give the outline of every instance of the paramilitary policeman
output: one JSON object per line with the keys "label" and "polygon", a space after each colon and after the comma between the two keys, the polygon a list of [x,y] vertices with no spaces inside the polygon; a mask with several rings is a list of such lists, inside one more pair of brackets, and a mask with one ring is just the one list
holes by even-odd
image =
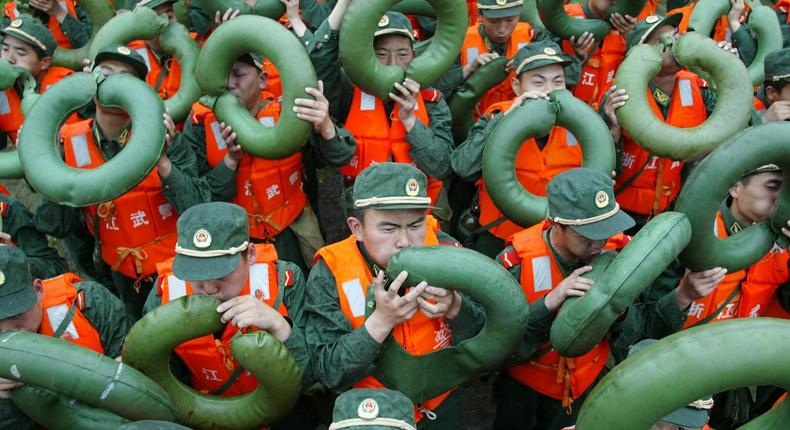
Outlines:
{"label": "paramilitary policeman", "polygon": [[365,389],[361,388],[350,390],[340,395],[336,400],[333,413],[333,421],[328,430],[354,429],[375,430],[386,430],[390,429],[415,430],[414,411],[411,401],[400,392],[387,389]]}
{"label": "paramilitary policeman", "polygon": [[[390,334],[412,354],[418,355],[445,348],[476,334],[485,322],[481,307],[463,294],[421,283],[401,296],[397,293],[408,274],[402,271],[385,291],[385,270],[391,257],[403,248],[453,242],[452,238],[439,231],[436,220],[426,213],[430,206],[426,176],[411,164],[386,162],[373,165],[362,172],[353,186],[353,210],[347,222],[352,233],[348,238],[319,250],[308,280],[306,309],[307,317],[306,335],[316,375],[321,383],[329,389],[340,391],[352,386],[356,388],[382,388],[383,384],[371,376],[375,360],[385,340]],[[461,403],[457,391],[451,390],[416,406],[416,418],[420,429],[456,429],[461,427]],[[367,309],[373,312],[366,316]]]}
{"label": "paramilitary policeman", "polygon": [[[76,274],[68,273],[45,280],[34,278],[31,274],[30,267],[25,255],[18,247],[0,246],[0,332],[25,331],[60,338],[112,358],[119,357],[126,334],[131,327],[131,322],[126,316],[123,303],[100,284],[89,281],[82,281]],[[14,406],[9,397],[10,391],[23,384],[0,378],[0,429],[33,429],[37,426]]]}
{"label": "paramilitary policeman", "polygon": [[755,112],[752,117],[752,124],[758,124],[762,122],[783,121],[790,120],[790,85],[786,85],[790,82],[790,47],[768,53],[764,60],[765,82],[757,93],[755,99]]}
{"label": "paramilitary policeman", "polygon": [[[28,8],[22,12],[32,16],[38,20],[50,30],[59,46],[66,48],[79,48],[87,45],[91,36],[92,26],[86,10],[74,0],[57,1],[53,0],[34,0],[29,2],[19,2]],[[2,27],[6,26],[21,15],[17,2],[11,1],[4,4]]]}

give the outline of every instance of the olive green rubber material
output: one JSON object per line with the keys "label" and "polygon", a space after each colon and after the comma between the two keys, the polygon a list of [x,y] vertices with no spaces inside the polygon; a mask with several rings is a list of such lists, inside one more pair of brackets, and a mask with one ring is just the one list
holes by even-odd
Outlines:
{"label": "olive green rubber material", "polygon": [[607,19],[577,19],[568,15],[564,8],[564,2],[555,0],[537,0],[537,7],[540,19],[548,31],[564,39],[569,39],[572,35],[577,39],[585,32],[592,33],[597,42],[601,40],[608,34],[612,28],[608,18],[616,13],[637,17],[645,6],[647,0],[622,0],[607,10]]}
{"label": "olive green rubber material", "polygon": [[173,406],[164,391],[152,380],[126,364],[63,340],[33,333],[17,332],[0,333],[0,377],[46,388],[65,396],[72,397],[88,405],[101,408],[128,419],[135,420],[152,419],[171,420],[175,418]]}
{"label": "olive green rubber material", "polygon": [[[237,140],[246,153],[266,159],[282,159],[298,152],[307,140],[312,130],[311,124],[298,118],[293,111],[295,98],[313,98],[304,91],[306,87],[317,88],[317,79],[311,62],[301,43],[295,36],[276,21],[259,16],[240,16],[218,27],[204,44],[198,57],[197,82],[206,94],[217,97],[216,102],[209,106],[220,120],[230,125],[237,135]],[[249,52],[259,52],[274,64],[282,77],[283,92],[281,113],[275,127],[265,127],[259,123],[227,88],[229,74],[233,64],[238,57]]]}
{"label": "olive green rubber material", "polygon": [[152,9],[145,7],[140,7],[134,11],[120,14],[114,17],[104,26],[98,31],[89,49],[90,60],[94,60],[98,52],[104,47],[117,44],[120,45],[126,45],[132,41],[137,40],[148,40],[155,39],[159,33],[168,23],[167,17],[158,15]]}
{"label": "olive green rubber material", "polygon": [[286,11],[285,6],[278,0],[257,0],[254,6],[252,7],[243,1],[239,0],[199,0],[197,4],[209,18],[213,21],[217,11],[222,14],[229,9],[236,9],[240,10],[240,15],[256,15],[265,17],[276,20],[283,16]]}
{"label": "olive green rubber material", "polygon": [[142,421],[131,422],[121,426],[116,430],[190,430],[189,428],[176,423],[163,421],[146,420]]}
{"label": "olive green rubber material", "polygon": [[[88,206],[111,200],[127,192],[144,179],[157,163],[164,145],[165,129],[163,124],[164,104],[153,89],[143,81],[126,74],[114,74],[104,79],[99,68],[92,73],[76,73],[68,76],[49,88],[31,110],[19,135],[19,156],[28,181],[34,189],[55,203],[76,207]],[[132,136],[122,151],[99,167],[92,169],[79,169],[65,165],[55,144],[59,139],[59,129],[72,112],[92,101],[94,96],[105,106],[119,107],[128,112],[132,120]]]}
{"label": "olive green rubber material", "polygon": [[94,58],[88,54],[90,45],[94,42],[99,31],[103,26],[115,16],[115,11],[111,3],[106,0],[79,0],[79,6],[85,9],[92,25],[92,31],[91,38],[85,46],[75,49],[71,49],[58,46],[54,54],[52,62],[53,66],[58,66],[68,68],[77,71],[81,71],[83,67],[82,61],[87,58]]}
{"label": "olive green rubber material", "polygon": [[259,379],[260,385],[252,393],[231,397],[222,397],[203,394],[183,384],[172,375],[169,365],[169,361],[174,348],[191,339],[217,332],[225,327],[216,310],[220,303],[217,299],[204,295],[191,295],[168,303],[147,314],[133,326],[126,338],[122,353],[124,362],[138,369],[159,383],[168,394],[176,408],[179,422],[199,429],[237,429],[258,428],[269,424],[288,412],[298,398],[300,390],[300,370],[287,348],[279,341],[264,331],[235,336],[231,342],[231,353],[241,366]]}
{"label": "olive green rubber material", "polygon": [[73,399],[43,388],[31,385],[25,385],[11,391],[11,397],[15,405],[27,416],[40,425],[50,430],[90,429],[95,430],[115,430],[129,421],[117,415],[102,409],[92,407]]}
{"label": "olive green rubber material", "polygon": [[736,133],[746,127],[751,113],[753,96],[751,81],[742,62],[736,56],[717,47],[715,41],[698,33],[686,33],[674,42],[671,50],[679,64],[691,69],[698,67],[710,72],[716,82],[718,98],[715,108],[703,124],[690,128],[680,128],[667,124],[653,113],[647,99],[648,80],[660,70],[662,59],[662,46],[642,44],[632,48],[617,71],[615,85],[620,89],[624,89],[630,98],[616,112],[619,123],[634,141],[653,154],[675,160],[695,160],[703,157]]}
{"label": "olive green rubber material", "polygon": [[536,31],[543,31],[547,30],[540,18],[537,3],[538,0],[524,0],[523,7],[520,17],[520,21],[529,23],[532,28]]}
{"label": "olive green rubber material", "polygon": [[[669,413],[697,400],[725,390],[754,385],[771,385],[790,389],[790,346],[786,339],[790,326],[790,321],[768,318],[750,318],[731,320],[687,329],[663,339],[631,356],[606,375],[592,390],[584,402],[576,423],[577,428],[585,430],[647,430]],[[777,430],[790,428],[787,400],[766,414],[741,427],[742,430]]]}
{"label": "olive green rubber material", "polygon": [[699,271],[716,267],[725,267],[731,273],[757,263],[776,243],[786,248],[786,240],[780,229],[790,217],[790,187],[782,187],[776,203],[776,210],[770,222],[757,223],[730,237],[720,239],[714,236],[716,214],[723,199],[727,197],[729,189],[746,173],[764,164],[776,164],[783,169],[784,181],[790,181],[790,153],[787,149],[787,138],[790,134],[790,122],[769,122],[755,127],[751,127],[737,134],[700,162],[686,181],[675,204],[675,210],[686,214],[692,225],[692,236],[690,244],[680,255],[680,261],[691,270]]}
{"label": "olive green rubber material", "polygon": [[[401,0],[390,9],[394,11],[400,12],[406,15],[415,15],[435,18],[436,14],[431,4],[426,0]],[[537,7],[537,0],[524,0],[523,7],[520,17],[520,21],[529,23],[534,30],[545,30],[545,27],[540,20]]]}
{"label": "olive green rubber material", "polygon": [[617,256],[612,250],[596,258],[592,263],[594,270],[582,276],[596,281],[594,286],[580,298],[570,297],[565,300],[551,327],[550,336],[552,346],[560,355],[568,357],[577,357],[585,354],[594,348],[607,334],[611,326],[620,316],[677,256],[687,244],[691,236],[691,225],[684,214],[676,212],[665,212],[650,220],[635,236]]}
{"label": "olive green rubber material", "polygon": [[388,99],[390,92],[394,91],[394,84],[403,82],[405,78],[411,78],[420,84],[421,88],[427,88],[443,75],[456,59],[461,48],[466,33],[468,22],[467,9],[454,0],[429,0],[437,15],[437,30],[430,45],[424,53],[414,58],[406,71],[395,65],[384,65],[374,56],[374,34],[381,16],[398,2],[396,0],[368,0],[358,2],[346,12],[341,23],[340,38],[340,56],[344,67],[352,81],[364,91],[382,99]]}
{"label": "olive green rubber material", "polygon": [[[24,114],[28,112],[33,103],[37,100],[38,95],[35,91],[37,84],[35,79],[25,69],[11,65],[7,60],[0,59],[0,90],[5,90],[13,86],[19,78],[23,78],[24,82],[24,87],[21,107]],[[0,151],[0,178],[5,179],[12,179],[24,177],[24,172],[16,150]]]}
{"label": "olive green rubber material", "polygon": [[[191,3],[191,0],[177,0],[173,5],[173,9],[177,22],[189,28],[191,25],[191,20],[189,14],[189,3]],[[209,18],[213,20],[213,16]]]}
{"label": "olive green rubber material", "polygon": [[704,0],[697,2],[692,11],[688,27],[689,32],[693,31],[701,34],[707,36],[711,35],[716,24],[720,17],[728,15],[731,5],[728,0]]}
{"label": "olive green rubber material", "polygon": [[525,189],[516,177],[515,164],[516,156],[524,141],[532,137],[539,138],[549,134],[553,126],[560,126],[569,130],[581,145],[583,154],[583,166],[597,170],[609,176],[614,168],[615,162],[615,149],[609,129],[599,115],[589,106],[575,97],[565,89],[551,92],[549,101],[544,99],[528,100],[521,106],[513,110],[502,119],[487,139],[483,155],[482,172],[486,187],[496,207],[511,221],[524,227],[531,226],[545,219],[547,212],[546,198],[532,194]]}
{"label": "olive green rubber material", "polygon": [[448,102],[453,120],[452,132],[455,142],[463,142],[467,138],[469,130],[473,127],[475,107],[488,90],[505,81],[510,74],[506,69],[506,65],[509,59],[504,56],[493,60],[481,67],[465,80],[461,86]]}
{"label": "olive green rubber material", "polygon": [[[420,356],[412,356],[391,336],[386,340],[377,359],[373,375],[389,388],[400,391],[416,403],[423,402],[482,374],[497,368],[518,345],[527,323],[529,311],[525,297],[517,281],[502,267],[480,253],[464,248],[449,246],[432,246],[404,249],[391,258],[387,269],[388,279],[393,279],[402,271],[407,271],[409,275],[403,286],[412,287],[425,280],[429,285],[460,291],[484,307],[487,322],[479,334],[456,345]],[[446,265],[448,261],[454,262],[452,267]],[[445,266],[449,270],[438,270]]]}
{"label": "olive green rubber material", "polygon": [[758,1],[748,2],[751,9],[749,16],[749,27],[757,36],[758,47],[756,55],[752,62],[748,65],[747,70],[754,86],[762,85],[764,81],[764,59],[770,53],[782,49],[783,45],[783,41],[782,30],[775,13],[770,7],[764,5]]}

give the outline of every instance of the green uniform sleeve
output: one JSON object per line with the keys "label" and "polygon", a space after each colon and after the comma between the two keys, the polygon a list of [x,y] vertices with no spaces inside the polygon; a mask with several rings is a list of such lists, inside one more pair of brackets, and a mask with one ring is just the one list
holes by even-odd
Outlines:
{"label": "green uniform sleeve", "polygon": [[132,325],[126,314],[123,302],[111,293],[103,285],[90,281],[80,283],[78,289],[85,292],[86,303],[85,316],[99,332],[106,356],[113,358],[120,356],[122,347],[126,336]]}
{"label": "green uniform sleeve", "polygon": [[710,116],[714,110],[717,100],[717,94],[715,90],[708,88],[702,87],[704,88],[700,88],[701,95],[706,108],[707,115]]}
{"label": "green uniform sleeve", "polygon": [[25,254],[30,264],[33,278],[45,279],[59,275],[67,271],[67,265],[64,259],[60,257],[56,250],[50,247],[46,236],[36,229],[33,220],[33,216],[20,202],[13,198],[5,195],[0,195],[0,202],[8,205],[2,220],[2,231],[10,235],[12,240]]}
{"label": "green uniform sleeve", "polygon": [[757,48],[757,42],[750,30],[748,24],[742,24],[737,31],[733,33],[732,38],[734,47],[738,48],[738,54],[745,65],[750,65],[756,56]]}
{"label": "green uniform sleeve", "polygon": [[341,310],[334,277],[322,259],[311,270],[307,283],[306,320],[305,335],[312,359],[314,372],[321,384],[332,390],[343,390],[365,377],[370,375],[374,368],[373,362],[380,350],[382,345],[372,338],[363,325],[357,329],[353,329]]}
{"label": "green uniform sleeve", "polygon": [[451,130],[452,119],[448,106],[442,96],[435,102],[424,102],[431,123],[427,126],[417,119],[414,126],[406,135],[406,140],[410,146],[409,153],[416,165],[427,175],[437,179],[446,179],[452,171],[450,161],[453,145]]}
{"label": "green uniform sleeve", "polygon": [[503,116],[498,113],[492,120],[486,115],[481,116],[475,123],[469,132],[466,140],[453,151],[451,158],[451,164],[453,169],[457,175],[466,181],[472,182],[480,177],[482,170],[483,153],[486,141],[496,126],[501,120]]}
{"label": "green uniform sleeve", "polygon": [[58,238],[62,238],[75,231],[83,221],[82,215],[79,209],[55,203],[45,198],[39,205],[33,218],[35,228],[42,233],[50,235]]}
{"label": "green uniform sleeve", "polygon": [[208,17],[198,5],[194,2],[190,2],[188,11],[189,17],[189,30],[203,36],[207,35],[213,24],[213,17]]}
{"label": "green uniform sleeve", "polygon": [[76,17],[68,13],[60,24],[61,29],[75,48],[86,46],[90,39],[92,30],[92,24],[85,10],[80,5],[75,3],[75,9],[77,13]]}
{"label": "green uniform sleeve", "polygon": [[329,140],[325,140],[318,134],[313,132],[310,137],[309,144],[314,150],[319,159],[329,167],[339,167],[348,164],[356,151],[356,140],[352,134],[346,129],[336,125],[336,136]]}
{"label": "green uniform sleeve", "polygon": [[33,430],[38,428],[36,424],[21,411],[16,407],[11,399],[0,399],[0,430]]}
{"label": "green uniform sleeve", "polygon": [[300,6],[301,14],[309,29],[314,31],[327,19],[335,5],[336,0],[325,1],[319,0],[300,0]]}
{"label": "green uniform sleeve", "polygon": [[235,197],[236,191],[236,172],[227,167],[224,162],[220,162],[213,168],[209,165],[206,152],[206,140],[205,127],[201,124],[195,124],[191,121],[187,121],[184,126],[184,131],[179,134],[179,139],[182,139],[185,146],[189,147],[195,158],[195,163],[197,170],[197,174],[206,184],[210,192],[212,201],[231,201]]}
{"label": "green uniform sleeve", "polygon": [[353,83],[347,75],[341,64],[339,56],[339,31],[330,29],[326,19],[315,32],[315,39],[308,49],[309,55],[318,79],[324,82],[324,94],[329,102],[331,115],[344,124],[351,106],[354,90]]}
{"label": "green uniform sleeve", "polygon": [[167,152],[172,165],[171,172],[167,178],[162,179],[163,194],[180,214],[194,205],[211,201],[211,192],[207,182],[198,176],[196,157],[187,143],[177,136]]}
{"label": "green uniform sleeve", "polygon": [[465,80],[463,76],[463,69],[458,58],[454,63],[439,79],[433,86],[435,88],[442,92],[449,100],[464,82]]}
{"label": "green uniform sleeve", "polygon": [[[288,316],[292,324],[292,330],[291,334],[284,344],[291,353],[300,368],[302,377],[302,387],[307,390],[315,381],[312,370],[310,357],[307,346],[304,333],[304,307],[306,291],[306,281],[300,268],[296,264],[283,261],[277,261],[276,266],[279,288],[285,288],[283,296],[284,303],[288,311]],[[292,287],[283,287],[286,282],[286,276],[291,276]]]}

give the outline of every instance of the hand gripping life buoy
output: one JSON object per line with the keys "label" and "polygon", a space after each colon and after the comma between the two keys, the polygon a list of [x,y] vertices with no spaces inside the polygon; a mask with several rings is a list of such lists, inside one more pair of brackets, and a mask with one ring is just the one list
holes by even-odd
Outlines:
{"label": "hand gripping life buoy", "polygon": [[787,248],[787,239],[780,231],[790,217],[790,187],[783,186],[770,222],[762,222],[751,225],[739,233],[726,238],[718,238],[714,235],[716,213],[722,201],[727,195],[729,188],[748,172],[762,165],[775,164],[782,168],[785,184],[790,183],[790,153],[787,149],[787,138],[790,134],[790,122],[770,122],[744,130],[736,135],[700,162],[685,183],[675,204],[675,210],[685,213],[692,225],[692,237],[688,246],[680,255],[681,262],[692,271],[699,271],[719,266],[727,268],[730,274],[758,262],[776,244]]}
{"label": "hand gripping life buoy", "polygon": [[[608,20],[598,19],[577,19],[568,15],[564,8],[564,2],[553,0],[537,0],[537,7],[540,19],[543,24],[550,32],[564,39],[569,39],[572,35],[577,39],[585,32],[591,33],[597,41],[601,41],[605,35],[611,31],[612,27]],[[629,0],[627,1],[619,1],[607,11],[607,17],[618,13],[624,16],[637,17],[645,6],[647,0]]]}
{"label": "hand gripping life buoy", "polygon": [[509,73],[506,69],[508,58],[504,57],[499,57],[482,66],[467,79],[448,101],[448,105],[453,119],[452,131],[455,142],[463,142],[467,137],[469,131],[474,125],[473,117],[476,105],[488,90],[508,79]]}
{"label": "hand gripping life buoy", "polygon": [[[125,193],[139,183],[156,165],[164,145],[165,129],[163,124],[164,104],[151,87],[141,80],[127,74],[114,74],[105,79],[97,69],[92,73],[76,73],[68,76],[49,88],[32,107],[19,136],[19,157],[29,183],[37,191],[53,202],[76,207],[88,206],[111,200]],[[90,169],[80,169],[67,166],[53,142],[59,142],[59,129],[71,112],[89,103],[95,96],[103,105],[120,107],[131,116],[133,127],[132,137],[121,152],[98,168]]]}
{"label": "hand gripping life buoy", "polygon": [[[198,58],[197,73],[198,84],[209,96],[216,96],[216,101],[210,104],[218,119],[230,125],[237,135],[237,140],[246,153],[266,159],[282,159],[294,154],[305,144],[312,130],[311,124],[298,118],[293,111],[295,98],[313,98],[305,92],[305,87],[318,87],[315,71],[305,50],[295,36],[276,21],[259,16],[240,16],[218,27],[205,43]],[[242,55],[250,52],[257,52],[271,60],[283,78],[283,93],[281,114],[275,127],[265,127],[259,123],[227,88],[228,76],[234,61]]]}
{"label": "hand gripping life buoy", "polygon": [[395,65],[384,65],[374,56],[373,35],[381,18],[398,0],[368,0],[363,2],[358,2],[348,9],[342,20],[340,32],[340,56],[344,67],[352,81],[364,91],[382,99],[388,99],[394,84],[403,82],[405,78],[410,78],[419,83],[422,88],[426,88],[440,78],[457,57],[464,39],[468,23],[468,13],[464,4],[456,0],[429,0],[436,13],[438,23],[436,32],[430,44],[424,52],[413,60],[406,71]]}
{"label": "hand gripping life buoy", "polygon": [[581,297],[571,297],[565,300],[551,327],[550,336],[552,346],[561,356],[576,357],[586,354],[602,340],[611,326],[629,306],[681,252],[691,238],[691,225],[684,214],[676,212],[665,212],[650,220],[618,255],[613,251],[606,252],[592,262],[593,270],[583,276],[595,281],[595,286]]}
{"label": "hand gripping life buoy", "polygon": [[569,130],[581,145],[583,152],[583,165],[611,176],[615,161],[615,150],[610,131],[599,115],[590,107],[575,97],[566,89],[550,92],[550,100],[541,99],[529,100],[505,116],[495,128],[487,140],[483,155],[483,177],[488,191],[496,207],[511,221],[525,227],[531,226],[545,219],[547,208],[546,198],[529,193],[517,179],[515,169],[515,158],[523,142],[530,137],[540,137],[548,135],[554,125],[561,126]]}
{"label": "hand gripping life buoy", "polygon": [[[769,318],[749,318],[732,320],[691,328],[665,338],[639,351],[609,372],[592,390],[584,402],[576,423],[577,428],[583,430],[647,430],[669,413],[690,403],[715,393],[740,387],[759,385],[772,385],[790,389],[790,361],[785,359],[790,353],[787,334],[790,330],[790,321]],[[790,427],[790,403],[785,401],[738,429],[744,430],[778,430]]]}
{"label": "hand gripping life buoy", "polygon": [[53,66],[58,66],[68,68],[77,71],[81,71],[83,66],[82,62],[85,58],[89,58],[88,50],[92,42],[96,40],[96,36],[101,27],[115,16],[115,11],[111,3],[106,0],[79,0],[79,6],[85,10],[90,20],[92,26],[91,39],[82,47],[73,49],[65,48],[58,46],[54,54],[52,62]]}
{"label": "hand gripping life buoy", "polygon": [[230,397],[222,397],[203,394],[188,387],[176,379],[170,371],[169,362],[173,349],[182,343],[192,339],[219,331],[225,326],[216,310],[220,303],[217,299],[204,295],[190,295],[166,304],[147,314],[133,326],[126,338],[123,350],[123,360],[156,381],[167,393],[175,406],[179,422],[189,426],[204,429],[240,429],[257,428],[269,424],[288,412],[298,398],[301,386],[299,368],[288,349],[279,341],[264,331],[239,335],[231,341],[231,353],[241,366],[259,379],[260,383],[257,389],[245,395]]}
{"label": "hand gripping life buoy", "polygon": [[[16,83],[19,78],[23,78],[22,110],[25,115],[39,97],[35,90],[37,85],[35,78],[23,68],[11,65],[7,60],[0,59],[0,91],[4,91],[10,88]],[[8,179],[23,178],[24,174],[17,150],[6,151],[0,152],[0,178]]]}
{"label": "hand gripping life buoy", "polygon": [[[435,246],[404,249],[391,258],[387,270],[389,278],[393,279],[402,271],[407,271],[409,275],[403,286],[412,287],[423,281],[438,287],[456,290],[464,293],[483,306],[486,314],[486,323],[479,334],[459,344],[424,355],[412,356],[396,341],[390,336],[385,342],[375,364],[373,375],[388,387],[400,391],[416,403],[431,399],[452,388],[485,372],[496,369],[518,345],[525,329],[528,317],[528,306],[524,295],[516,280],[503,268],[481,254],[463,247]],[[448,261],[454,262],[453,266],[446,266]]]}
{"label": "hand gripping life buoy", "polygon": [[744,65],[736,56],[717,47],[715,41],[698,33],[685,33],[672,44],[672,52],[678,63],[692,70],[701,69],[710,73],[716,83],[718,98],[714,110],[703,124],[690,128],[680,128],[667,124],[653,113],[648,102],[648,81],[661,69],[663,44],[655,45],[640,44],[631,48],[616,74],[615,85],[620,89],[625,89],[630,98],[616,112],[619,123],[634,141],[655,155],[676,160],[695,160],[703,157],[747,125],[752,107],[752,86]]}
{"label": "hand gripping life buoy", "polygon": [[[92,407],[100,408],[130,420],[156,419],[161,420],[174,420],[175,409],[164,391],[153,381],[130,366],[64,340],[32,333],[16,331],[0,334],[0,377],[47,389],[59,394],[73,398]],[[14,402],[24,401],[19,396]]]}

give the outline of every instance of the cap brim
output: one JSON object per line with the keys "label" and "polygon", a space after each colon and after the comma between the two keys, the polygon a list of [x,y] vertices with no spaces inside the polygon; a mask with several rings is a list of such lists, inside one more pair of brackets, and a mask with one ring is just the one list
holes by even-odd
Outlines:
{"label": "cap brim", "polygon": [[145,80],[148,72],[148,69],[146,65],[133,61],[131,61],[129,57],[119,53],[107,52],[97,53],[93,64],[98,64],[103,61],[108,60],[113,60],[122,62],[122,63],[130,65],[137,73],[138,77],[142,80]]}
{"label": "cap brim", "polygon": [[439,208],[430,205],[408,204],[395,204],[393,205],[379,205],[367,206],[363,208],[357,208],[360,209],[365,209],[388,210],[401,210],[422,209],[429,210],[427,209],[436,210]]}
{"label": "cap brim", "polygon": [[707,410],[701,409],[696,409],[688,407],[683,407],[665,416],[661,421],[683,427],[698,428],[702,427],[707,424],[709,415]]}
{"label": "cap brim", "polygon": [[374,38],[377,37],[386,35],[395,34],[407,37],[413,42],[415,41],[413,34],[407,30],[399,29],[383,29],[374,32]]}
{"label": "cap brim", "polygon": [[555,64],[559,64],[565,67],[573,62],[572,60],[566,59],[561,55],[557,56],[564,59],[560,60],[553,60],[549,59],[539,60],[532,62],[524,66],[524,68],[519,71],[519,74],[545,66]]}
{"label": "cap brim", "polygon": [[31,308],[37,301],[37,296],[35,291],[31,286],[15,293],[0,298],[0,320],[10,318],[22,314]]}
{"label": "cap brim", "polygon": [[523,9],[522,5],[512,7],[508,8],[494,9],[480,9],[483,16],[487,18],[494,18],[492,19],[514,16],[520,15]]}
{"label": "cap brim", "polygon": [[220,279],[228,275],[237,268],[241,257],[241,252],[236,254],[216,257],[193,257],[181,254],[176,254],[173,264],[173,274],[178,278],[187,281],[203,281]]}
{"label": "cap brim", "polygon": [[[670,15],[661,20],[646,32],[642,39],[642,44],[644,40],[646,40],[659,28],[665,25],[668,25],[677,28],[679,25],[684,15],[680,13],[675,13],[677,14]],[[691,31],[691,29],[688,30]]]}
{"label": "cap brim", "polygon": [[635,222],[630,216],[620,209],[615,215],[601,221],[589,224],[576,226],[570,226],[578,233],[591,240],[605,240],[617,234],[634,226]]}

